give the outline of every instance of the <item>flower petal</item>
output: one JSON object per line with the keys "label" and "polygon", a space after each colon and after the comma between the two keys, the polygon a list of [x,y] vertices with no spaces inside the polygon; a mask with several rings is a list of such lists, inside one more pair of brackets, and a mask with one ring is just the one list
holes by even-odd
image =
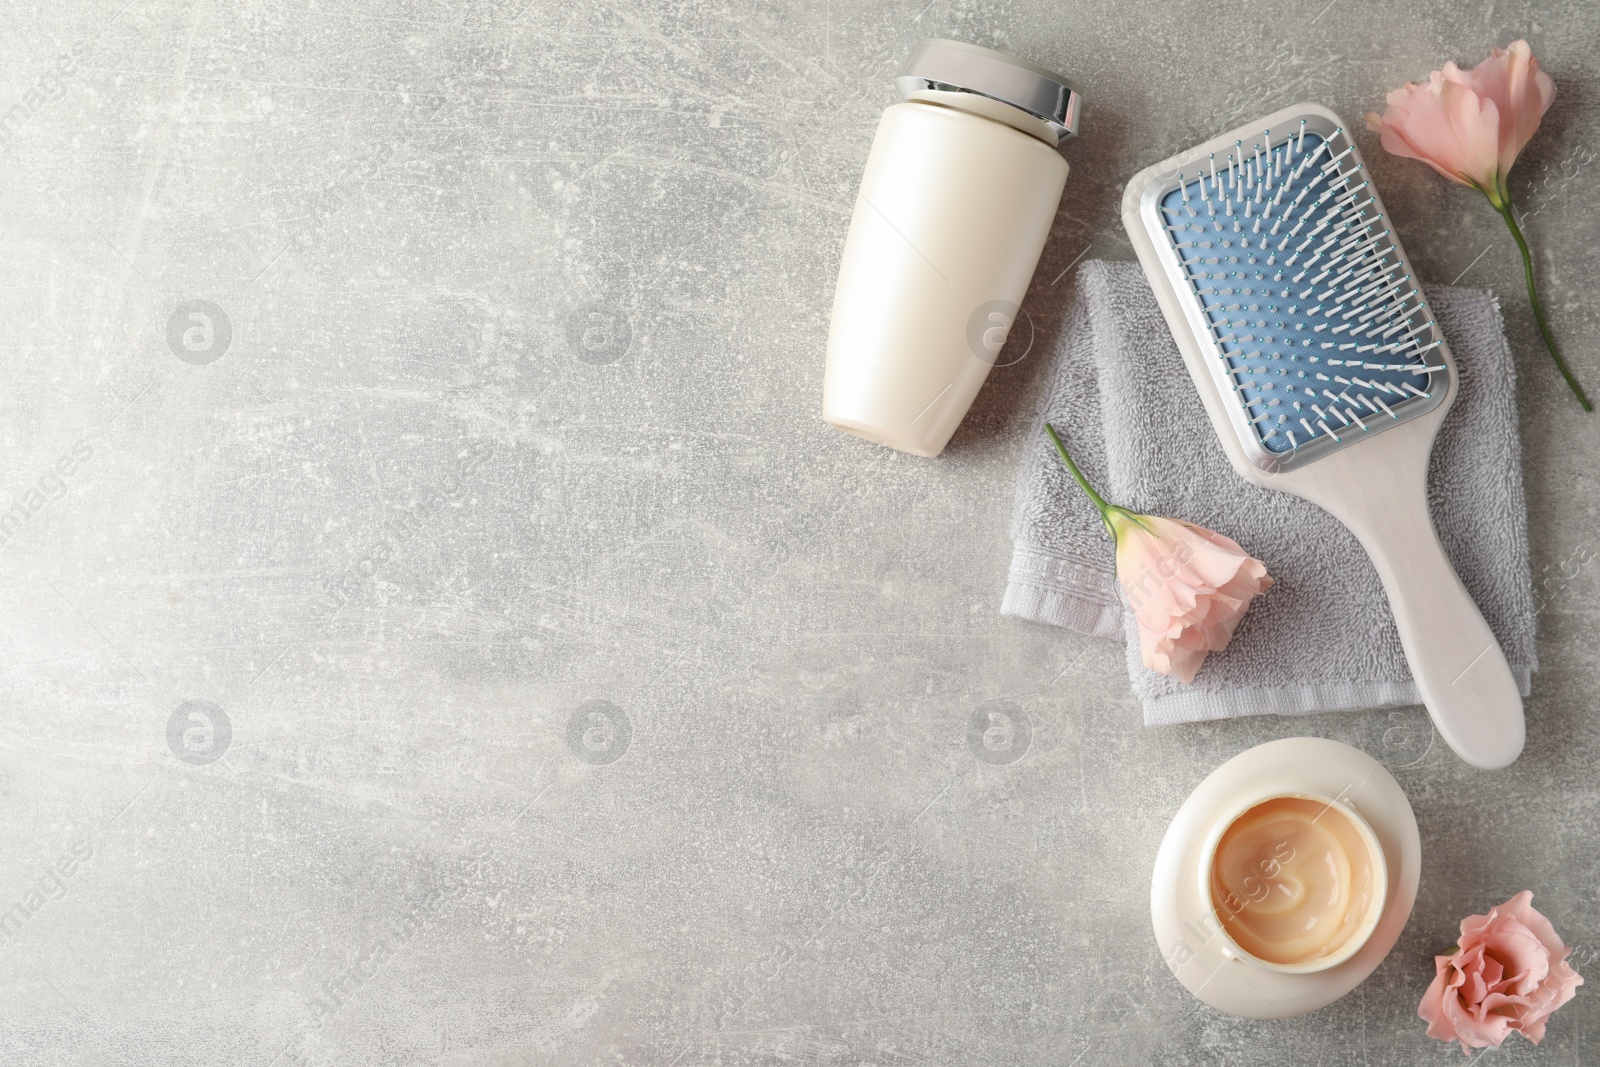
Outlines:
{"label": "flower petal", "polygon": [[1441,70],[1433,72],[1425,85],[1411,83],[1390,93],[1384,116],[1368,116],[1369,125],[1379,131],[1383,147],[1393,154],[1422,161],[1453,182],[1489,189],[1494,185],[1498,156],[1499,109],[1486,107],[1471,85],[1471,76],[1448,62]]}
{"label": "flower petal", "polygon": [[1517,40],[1506,49],[1493,48],[1490,56],[1475,67],[1468,76],[1468,83],[1479,97],[1495,101],[1500,117],[1497,150],[1498,175],[1503,179],[1539,126],[1555,95],[1554,82],[1540,68],[1526,40]]}

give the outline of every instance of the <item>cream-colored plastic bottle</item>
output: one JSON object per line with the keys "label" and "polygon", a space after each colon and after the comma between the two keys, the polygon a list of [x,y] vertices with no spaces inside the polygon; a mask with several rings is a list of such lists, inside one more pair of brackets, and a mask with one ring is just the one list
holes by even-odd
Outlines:
{"label": "cream-colored plastic bottle", "polygon": [[1060,76],[1000,52],[955,42],[924,40],[896,84],[907,99],[885,110],[872,145],[842,258],[831,321],[824,389],[824,419],[841,430],[915,455],[937,456],[951,437],[999,356],[1041,254],[1069,169],[1055,146],[1076,130],[1079,96]]}

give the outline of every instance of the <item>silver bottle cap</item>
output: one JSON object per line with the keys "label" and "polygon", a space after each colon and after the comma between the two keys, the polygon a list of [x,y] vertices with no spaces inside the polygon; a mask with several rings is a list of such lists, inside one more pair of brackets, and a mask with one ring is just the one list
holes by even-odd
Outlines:
{"label": "silver bottle cap", "polygon": [[1008,105],[1043,124],[1059,140],[1077,134],[1082,96],[1063,76],[1007,53],[957,41],[931,38],[920,40],[901,74],[894,81],[903,99],[934,93],[970,93]]}

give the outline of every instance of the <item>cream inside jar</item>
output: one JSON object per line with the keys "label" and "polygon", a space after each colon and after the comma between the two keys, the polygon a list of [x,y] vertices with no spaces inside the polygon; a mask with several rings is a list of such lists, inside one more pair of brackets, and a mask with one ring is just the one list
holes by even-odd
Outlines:
{"label": "cream inside jar", "polygon": [[1288,794],[1259,801],[1234,818],[1217,841],[1210,864],[1210,897],[1216,915],[1228,937],[1246,954],[1270,966],[1300,971],[1332,966],[1355,953],[1371,933],[1383,908],[1386,877],[1382,853],[1370,828],[1331,799]]}

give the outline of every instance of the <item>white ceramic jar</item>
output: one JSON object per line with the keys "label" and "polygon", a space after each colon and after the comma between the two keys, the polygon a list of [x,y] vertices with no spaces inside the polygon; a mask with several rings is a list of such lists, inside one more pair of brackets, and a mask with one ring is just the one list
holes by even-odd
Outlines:
{"label": "white ceramic jar", "polygon": [[942,451],[993,367],[1018,312],[1056,212],[1069,168],[1056,146],[1077,131],[1080,96],[1061,76],[1005,53],[958,42],[930,39],[921,41],[896,85],[904,99],[884,112],[869,156],[840,266],[829,338],[824,390],[824,419],[841,430],[915,455],[936,456]]}
{"label": "white ceramic jar", "polygon": [[[1421,867],[1420,831],[1407,798],[1391,774],[1373,758],[1352,747],[1324,738],[1294,737],[1268,742],[1234,756],[1204,779],[1178,809],[1157,852],[1151,879],[1151,913],[1156,942],[1171,972],[1195,997],[1224,1012],[1245,1018],[1282,1019],[1317,1010],[1345,995],[1374,971],[1397,941],[1415,902]],[[1348,937],[1319,958],[1288,962],[1264,958],[1247,950],[1231,929],[1239,902],[1220,903],[1215,891],[1219,844],[1239,817],[1262,805],[1285,797],[1313,801],[1349,825],[1371,859],[1371,890]],[[1270,860],[1258,872],[1261,886],[1276,892],[1296,876],[1293,870],[1279,872]]]}

